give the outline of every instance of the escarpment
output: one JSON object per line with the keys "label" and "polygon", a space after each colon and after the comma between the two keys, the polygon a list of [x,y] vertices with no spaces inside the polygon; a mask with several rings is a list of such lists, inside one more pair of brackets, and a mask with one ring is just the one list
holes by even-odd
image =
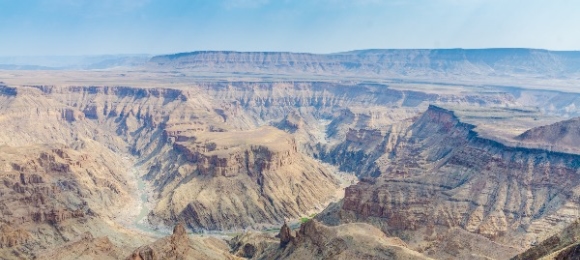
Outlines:
{"label": "escarpment", "polygon": [[263,127],[255,130],[243,131],[190,133],[189,138],[183,133],[174,140],[184,140],[173,143],[177,153],[171,155],[173,164],[157,164],[161,172],[170,172],[162,175],[151,172],[148,176],[157,183],[163,183],[162,198],[153,213],[153,217],[168,221],[182,220],[194,229],[228,229],[241,228],[279,223],[286,217],[297,217],[316,207],[322,207],[333,195],[338,188],[338,182],[328,170],[319,163],[299,152],[295,141],[289,134],[272,127]]}
{"label": "escarpment", "polygon": [[336,76],[340,75],[402,78],[421,79],[431,79],[451,76],[457,82],[457,74],[466,77],[520,77],[529,78],[538,75],[554,77],[569,77],[578,72],[578,58],[576,53],[529,49],[500,49],[409,49],[363,50],[329,54],[294,53],[288,52],[246,52],[224,51],[202,51],[155,56],[148,63],[149,67],[163,70],[174,69],[187,71],[218,72],[271,73],[296,76],[305,75],[319,75]]}
{"label": "escarpment", "polygon": [[[430,243],[447,230],[456,227],[482,236],[504,245],[516,247],[529,244],[537,237],[547,236],[549,230],[559,227],[577,218],[580,163],[580,155],[551,152],[547,150],[512,147],[498,142],[479,137],[473,129],[474,125],[463,123],[449,110],[432,106],[396,139],[396,145],[388,146],[388,136],[374,152],[381,154],[370,158],[375,174],[374,178],[363,179],[360,183],[347,188],[342,206],[337,213],[343,222],[366,221],[381,227],[386,233],[403,234],[416,243],[412,246],[418,250]],[[479,252],[484,255],[494,252]],[[377,138],[371,135],[367,139]]]}
{"label": "escarpment", "polygon": [[[175,150],[181,154],[187,163],[195,164],[196,169],[198,174],[213,177],[220,176],[231,177],[240,174],[245,174],[257,178],[259,174],[265,171],[276,171],[283,167],[294,164],[298,153],[294,139],[278,139],[275,148],[261,145],[260,143],[252,144],[248,144],[245,151],[236,147],[220,146],[220,144],[214,142],[204,143],[196,143],[196,147],[190,147],[182,142],[177,142],[173,145]],[[231,134],[236,138],[243,138],[236,135],[239,133],[225,133],[221,133],[213,136],[226,136]],[[252,134],[258,135],[263,132],[277,130],[271,129],[256,132]],[[205,141],[213,140],[212,137],[206,137]]]}
{"label": "escarpment", "polygon": [[[491,95],[474,93],[454,94],[439,93],[435,94],[426,94],[421,92],[391,88],[387,85],[377,84],[346,84],[323,82],[277,82],[273,83],[251,82],[233,82],[221,83],[204,83],[199,86],[206,95],[221,103],[224,111],[237,112],[239,116],[249,116],[258,121],[282,120],[287,114],[294,111],[301,115],[311,115],[317,118],[333,120],[338,114],[348,109],[357,116],[364,112],[373,119],[374,123],[388,125],[400,118],[404,118],[413,111],[426,108],[429,103],[448,103],[489,105],[493,104],[513,104],[515,98],[506,92],[495,92]],[[388,115],[387,110],[396,109],[401,113]],[[361,118],[361,124],[367,118]],[[407,101],[412,98],[413,102]]]}
{"label": "escarpment", "polygon": [[353,173],[360,177],[376,177],[379,173],[377,166],[380,162],[376,162],[383,154],[392,149],[408,126],[412,123],[411,120],[406,120],[399,123],[391,125],[385,130],[381,130],[374,128],[363,128],[355,129],[349,128],[346,133],[344,141],[339,143],[327,150],[322,150],[316,155],[322,160],[339,166],[340,170]]}
{"label": "escarpment", "polygon": [[[0,162],[4,165],[3,174],[3,195],[2,202],[3,222],[17,225],[29,223],[42,223],[57,224],[69,218],[79,218],[96,214],[96,210],[102,213],[101,209],[120,206],[119,198],[128,195],[122,185],[126,185],[126,180],[113,170],[117,163],[106,157],[95,157],[62,147],[50,149],[50,147],[37,146],[14,149],[15,148],[5,148],[0,155]],[[100,164],[108,161],[110,168],[103,168]]]}

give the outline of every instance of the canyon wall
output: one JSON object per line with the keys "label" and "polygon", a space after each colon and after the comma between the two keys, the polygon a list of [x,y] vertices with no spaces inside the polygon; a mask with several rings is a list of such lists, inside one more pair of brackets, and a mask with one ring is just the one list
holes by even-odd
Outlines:
{"label": "canyon wall", "polygon": [[[402,237],[412,248],[436,257],[469,257],[465,250],[456,252],[447,250],[463,240],[473,249],[476,243],[490,245],[476,250],[479,254],[492,257],[509,255],[509,246],[521,248],[577,217],[577,155],[534,148],[513,147],[479,135],[474,124],[464,122],[450,110],[428,104],[449,104],[479,108],[494,107],[521,109],[536,102],[510,90],[476,90],[460,92],[410,90],[372,83],[290,82],[202,82],[174,88],[109,86],[70,86],[42,85],[13,87],[0,85],[2,141],[5,165],[1,176],[4,180],[1,228],[5,231],[0,244],[8,249],[16,247],[29,256],[36,248],[61,245],[90,229],[111,230],[122,207],[121,201],[135,203],[136,185],[130,184],[131,166],[140,168],[153,204],[147,220],[162,227],[182,221],[193,230],[228,230],[269,227],[321,210],[341,192],[336,174],[318,160],[331,163],[360,177],[361,182],[346,189],[343,201],[333,206],[335,223],[362,221],[374,224],[390,235]],[[95,233],[96,237],[107,236],[103,231]],[[137,165],[131,165],[132,158],[138,158]],[[33,229],[23,227],[35,222]],[[451,230],[461,235],[453,238]]]}
{"label": "canyon wall", "polygon": [[[366,163],[370,176],[362,179],[360,183],[347,188],[341,207],[336,208],[336,215],[342,222],[365,221],[378,225],[387,233],[405,236],[419,250],[428,250],[430,243],[445,235],[448,229],[458,228],[474,233],[506,246],[525,247],[537,238],[546,236],[553,230],[560,228],[578,217],[580,184],[578,176],[580,172],[579,155],[556,152],[540,149],[511,147],[495,141],[479,137],[474,130],[475,126],[461,122],[452,111],[431,105],[428,110],[411,124],[407,130],[398,133],[396,139],[387,134],[378,142],[379,133],[361,135],[368,142],[379,143],[374,150],[361,157],[362,161],[373,160]],[[494,252],[479,252],[484,255]]]}

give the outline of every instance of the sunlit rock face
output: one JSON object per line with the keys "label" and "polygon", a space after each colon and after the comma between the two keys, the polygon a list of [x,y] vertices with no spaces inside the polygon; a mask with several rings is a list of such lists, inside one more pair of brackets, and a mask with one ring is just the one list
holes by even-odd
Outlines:
{"label": "sunlit rock face", "polygon": [[[336,224],[357,221],[369,222],[388,234],[407,241],[402,244],[377,243],[371,256],[383,256],[409,248],[437,258],[472,258],[478,254],[500,259],[515,254],[508,246],[522,248],[576,217],[576,156],[571,148],[576,134],[574,120],[545,128],[533,128],[561,120],[554,115],[577,116],[578,94],[503,86],[534,74],[533,82],[574,75],[573,59],[561,53],[531,50],[411,50],[393,51],[370,50],[328,55],[277,53],[204,52],[156,57],[136,71],[12,72],[0,71],[1,77],[14,82],[43,82],[31,84],[0,84],[0,158],[2,165],[0,191],[0,257],[40,258],[42,248],[52,258],[74,258],[80,255],[60,253],[88,250],[96,258],[159,257],[167,247],[204,249],[199,257],[222,256],[276,255],[282,251],[266,249],[274,239],[252,236],[255,241],[231,251],[223,243],[210,240],[188,241],[184,247],[170,242],[156,249],[147,230],[135,230],[137,214],[143,216],[144,229],[150,221],[163,229],[182,221],[184,229],[221,231],[280,226],[284,220],[299,218],[321,210],[345,192],[345,200],[328,208]],[[350,256],[365,247],[338,229],[308,222],[299,232],[291,231],[288,247],[298,249],[287,256]],[[484,125],[473,123],[486,116],[472,115],[462,118],[442,103],[497,112]],[[334,166],[360,177],[361,183],[341,190]],[[377,229],[356,224],[342,228],[346,232],[365,231],[358,238],[378,237]],[[337,248],[332,250],[308,251],[327,241]],[[501,123],[511,127],[507,134],[498,136],[499,130]],[[434,82],[434,77],[454,85]],[[404,82],[411,77],[416,79],[410,85]],[[550,121],[540,115],[550,113]],[[558,149],[546,146],[554,142]]]}
{"label": "sunlit rock face", "polygon": [[[580,155],[561,153],[542,149],[514,147],[481,137],[473,130],[475,126],[460,121],[452,111],[431,105],[428,110],[413,122],[406,131],[400,132],[395,145],[390,145],[388,135],[375,150],[380,156],[368,151],[366,157],[376,160],[368,164],[372,166],[373,177],[363,178],[360,183],[347,188],[342,206],[336,213],[344,222],[367,221],[379,226],[386,232],[398,234],[406,233],[413,241],[435,241],[449,229],[460,228],[506,245],[528,244],[537,237],[547,236],[554,226],[568,223],[578,217],[578,192],[580,164]],[[375,140],[377,135],[366,135],[367,140]],[[417,240],[411,237],[422,237]]]}

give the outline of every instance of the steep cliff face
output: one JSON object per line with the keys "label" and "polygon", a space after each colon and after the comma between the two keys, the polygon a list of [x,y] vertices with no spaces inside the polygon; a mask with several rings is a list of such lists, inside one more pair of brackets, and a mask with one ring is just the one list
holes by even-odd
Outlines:
{"label": "steep cliff face", "polygon": [[84,134],[104,144],[114,151],[124,153],[128,151],[143,156],[147,156],[166,140],[160,139],[162,133],[162,124],[173,121],[171,115],[183,116],[189,113],[188,117],[193,116],[193,111],[206,109],[206,105],[197,101],[195,97],[189,99],[183,91],[172,89],[156,89],[124,87],[90,86],[73,86],[69,87],[49,86],[33,86],[24,89],[31,92],[38,90],[51,101],[56,103],[66,111],[62,113],[67,122],[75,122],[82,119],[83,121],[72,125],[79,128],[73,130]]}
{"label": "steep cliff face", "polygon": [[[333,119],[336,112],[342,112],[347,109],[354,113],[361,111],[369,110],[374,112],[371,117],[377,123],[381,123],[381,119],[396,119],[380,113],[385,111],[373,108],[406,108],[410,109],[418,107],[425,109],[429,103],[446,103],[487,105],[494,104],[514,104],[514,97],[508,93],[503,92],[485,93],[468,92],[464,93],[429,93],[392,88],[382,84],[314,82],[277,82],[273,83],[251,82],[235,82],[221,83],[212,83],[200,84],[200,88],[217,103],[225,106],[223,110],[230,113],[229,118],[233,118],[235,112],[252,115],[257,119],[268,121],[274,119],[278,121],[290,112],[297,111],[301,114],[310,114],[320,118]],[[244,114],[236,114],[240,116]]]}
{"label": "steep cliff face", "polygon": [[95,227],[101,221],[110,217],[131,200],[124,173],[118,170],[127,167],[114,159],[115,155],[105,150],[89,149],[97,154],[87,153],[87,150],[76,151],[63,145],[38,145],[14,148],[3,145],[0,155],[0,178],[3,182],[0,186],[0,223],[2,227],[0,248],[5,248],[6,252],[0,252],[5,257],[21,255],[28,257],[36,250],[60,244],[77,236],[79,232]]}
{"label": "steep cliff face", "polygon": [[380,173],[377,160],[386,152],[392,150],[397,143],[402,134],[412,122],[412,119],[408,119],[401,122],[383,128],[383,130],[370,128],[348,129],[345,136],[344,141],[332,146],[326,150],[322,149],[317,155],[320,159],[339,166],[340,171],[351,172],[359,177],[377,177]]}
{"label": "steep cliff face", "polygon": [[[0,224],[17,231],[4,233],[5,246],[0,253],[0,258],[31,258],[39,249],[55,247],[75,238],[81,233],[90,230],[99,235],[109,232],[114,229],[108,222],[125,206],[133,201],[132,191],[127,178],[129,167],[122,159],[119,152],[126,151],[125,142],[114,133],[88,118],[81,110],[62,101],[60,96],[50,96],[46,86],[6,88],[0,96],[0,126],[3,130],[0,136],[1,149],[0,156],[0,212]],[[75,97],[68,93],[61,96],[66,100]],[[132,240],[124,235],[119,235],[119,239]]]}
{"label": "steep cliff face", "polygon": [[315,207],[324,207],[326,202],[333,197],[338,188],[338,182],[329,171],[320,164],[299,152],[295,141],[289,134],[272,127],[264,127],[254,130],[244,131],[194,133],[187,134],[182,132],[175,140],[174,146],[178,152],[168,163],[155,165],[167,174],[152,172],[147,176],[161,187],[161,198],[152,216],[171,222],[177,219],[184,220],[191,228],[218,230],[241,228],[280,223],[286,217],[299,217]]}
{"label": "steep cliff face", "polygon": [[391,147],[383,146],[376,150],[383,155],[374,161],[376,178],[363,179],[360,183],[347,188],[342,207],[337,214],[346,222],[359,220],[368,221],[382,227],[386,232],[405,235],[418,249],[430,241],[436,241],[438,236],[450,228],[457,227],[488,238],[502,244],[517,247],[525,247],[536,237],[546,236],[548,230],[572,221],[578,214],[578,174],[580,167],[578,155],[551,152],[546,150],[510,147],[497,142],[478,137],[473,125],[463,123],[449,110],[432,106],[406,130],[400,134],[395,145]]}

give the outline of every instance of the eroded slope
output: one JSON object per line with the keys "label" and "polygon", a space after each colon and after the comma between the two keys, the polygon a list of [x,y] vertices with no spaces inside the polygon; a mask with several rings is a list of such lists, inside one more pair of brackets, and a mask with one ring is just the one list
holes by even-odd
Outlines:
{"label": "eroded slope", "polygon": [[155,165],[159,172],[168,173],[163,175],[152,172],[147,176],[162,186],[161,198],[152,215],[169,223],[182,219],[189,226],[195,229],[225,230],[237,228],[256,227],[260,225],[270,225],[282,222],[286,218],[296,218],[316,208],[322,209],[328,200],[334,197],[338,188],[338,182],[332,173],[318,162],[299,152],[294,138],[287,133],[272,127],[262,127],[254,130],[223,132],[180,132],[171,138],[176,142],[172,145],[178,153],[169,159]]}
{"label": "eroded slope", "polygon": [[[390,141],[394,138],[386,135],[368,164],[374,174],[358,184],[347,188],[342,206],[337,208],[337,215],[343,222],[364,221],[380,226],[385,232],[405,237],[419,251],[432,248],[432,243],[441,243],[440,237],[451,228],[459,228],[482,236],[504,246],[517,248],[526,247],[537,237],[545,237],[552,230],[571,222],[578,216],[578,195],[580,182],[577,177],[580,167],[578,155],[551,152],[547,150],[511,147],[480,137],[472,130],[475,126],[461,122],[452,111],[432,106],[406,130],[399,133],[394,146]],[[475,254],[491,257],[498,251],[482,248],[477,252],[470,252],[475,247],[465,247],[465,251],[459,251],[452,257],[471,257]],[[367,139],[376,137],[368,134]],[[430,254],[438,254],[434,250]]]}
{"label": "eroded slope", "polygon": [[431,259],[419,253],[411,250],[403,241],[395,237],[388,237],[374,226],[361,223],[348,224],[332,227],[322,224],[314,219],[302,224],[299,229],[294,232],[284,223],[278,236],[279,243],[266,235],[244,234],[232,239],[234,254],[253,259]]}

